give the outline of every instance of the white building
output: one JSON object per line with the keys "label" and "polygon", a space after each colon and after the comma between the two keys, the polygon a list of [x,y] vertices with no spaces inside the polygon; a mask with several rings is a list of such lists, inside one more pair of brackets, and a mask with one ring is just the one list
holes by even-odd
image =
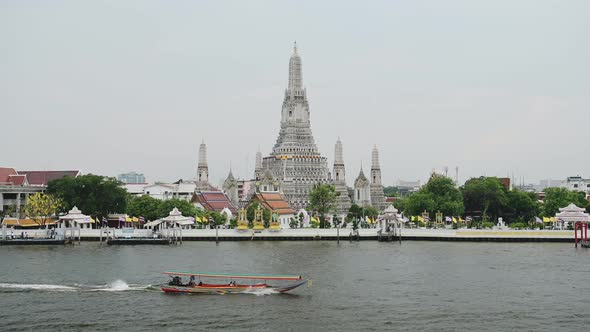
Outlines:
{"label": "white building", "polygon": [[569,190],[573,191],[577,191],[586,193],[586,195],[590,195],[590,179],[583,179],[582,177],[578,176],[569,176],[564,182],[563,181],[561,186],[566,188]]}
{"label": "white building", "polygon": [[148,195],[154,198],[162,200],[175,199],[190,201],[195,191],[197,184],[193,182],[185,182],[179,181],[178,183],[166,184],[167,183],[144,184],[127,184],[123,187],[131,194],[137,196]]}

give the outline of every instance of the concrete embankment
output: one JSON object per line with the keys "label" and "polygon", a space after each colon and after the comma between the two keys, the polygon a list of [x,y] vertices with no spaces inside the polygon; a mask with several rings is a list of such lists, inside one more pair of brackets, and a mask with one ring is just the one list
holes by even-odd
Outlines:
{"label": "concrete embankment", "polygon": [[[402,240],[442,241],[501,242],[573,242],[574,236],[574,231],[538,230],[477,230],[463,229],[459,230],[445,229],[403,229],[402,234]],[[338,231],[334,229],[286,229],[274,232],[266,230],[259,232],[253,232],[252,230],[240,231],[232,229],[219,229],[216,236],[216,229],[189,229],[182,231],[182,241],[189,241],[249,241],[309,241],[320,240],[335,241],[338,237]],[[117,229],[114,234],[118,238],[151,238],[154,234],[149,230],[139,229],[131,231]],[[98,241],[100,237],[100,230],[92,229],[81,229],[80,234],[82,241]],[[378,240],[378,234],[376,229],[358,229],[358,240]],[[345,241],[351,239],[352,229],[341,229],[339,233],[340,240]],[[35,231],[28,231],[30,237],[35,237]],[[40,235],[47,231],[39,231]],[[105,234],[101,239],[105,240]]]}

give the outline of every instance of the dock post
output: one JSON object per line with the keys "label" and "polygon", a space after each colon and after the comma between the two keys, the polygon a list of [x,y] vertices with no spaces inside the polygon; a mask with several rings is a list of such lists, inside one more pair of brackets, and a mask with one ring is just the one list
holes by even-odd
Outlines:
{"label": "dock post", "polygon": [[215,233],[216,238],[216,242],[217,246],[219,244],[218,233],[218,225],[216,225],[215,228],[216,232]]}
{"label": "dock post", "polygon": [[339,244],[339,234],[340,224],[338,224],[337,227],[337,244]]}
{"label": "dock post", "polygon": [[578,235],[577,237],[578,231],[578,225],[579,225],[578,223],[574,223],[574,234],[575,248],[579,247],[578,246]]}
{"label": "dock post", "polygon": [[180,225],[179,230],[180,243],[182,246],[183,241],[182,232],[182,225],[181,227]]}

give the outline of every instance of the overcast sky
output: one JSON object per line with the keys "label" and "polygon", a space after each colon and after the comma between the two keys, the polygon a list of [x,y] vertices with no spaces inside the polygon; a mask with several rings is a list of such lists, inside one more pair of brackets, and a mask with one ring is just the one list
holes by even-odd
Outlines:
{"label": "overcast sky", "polygon": [[342,137],[349,184],[355,180],[362,160],[367,171],[374,143],[380,150],[384,185],[394,184],[398,180],[426,180],[431,170],[458,166],[460,180],[482,175],[525,177],[526,182],[577,175],[590,177],[589,121],[590,89],[590,1],[498,0],[366,1],[0,1],[0,165],[22,169],[79,169],[86,173],[113,175],[128,171],[143,172],[150,182],[194,178],[201,139],[207,143],[211,182],[216,184],[227,175],[231,162],[235,176],[251,178],[257,147],[267,156],[279,132],[281,106],[288,75],[288,62],[296,39],[303,62],[303,79],[310,105],[312,129],[321,153],[332,163],[336,138]]}

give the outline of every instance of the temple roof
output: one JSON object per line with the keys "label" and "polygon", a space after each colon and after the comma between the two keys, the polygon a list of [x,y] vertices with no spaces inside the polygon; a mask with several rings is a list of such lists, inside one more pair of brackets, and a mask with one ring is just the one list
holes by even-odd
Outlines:
{"label": "temple roof", "polygon": [[361,168],[360,173],[355,181],[354,186],[357,187],[363,187],[368,185],[370,183],[364,174],[362,167]]}
{"label": "temple roof", "polygon": [[258,192],[252,199],[252,201],[258,201],[265,208],[269,210],[274,213],[276,212],[280,215],[291,214],[295,214],[295,210],[291,208],[285,197],[281,194],[277,192]]}
{"label": "temple roof", "polygon": [[233,214],[237,214],[237,209],[231,202],[227,196],[221,191],[200,191],[195,194],[193,201],[195,200],[203,206],[206,210],[211,211],[221,212],[224,208],[228,208]]}

